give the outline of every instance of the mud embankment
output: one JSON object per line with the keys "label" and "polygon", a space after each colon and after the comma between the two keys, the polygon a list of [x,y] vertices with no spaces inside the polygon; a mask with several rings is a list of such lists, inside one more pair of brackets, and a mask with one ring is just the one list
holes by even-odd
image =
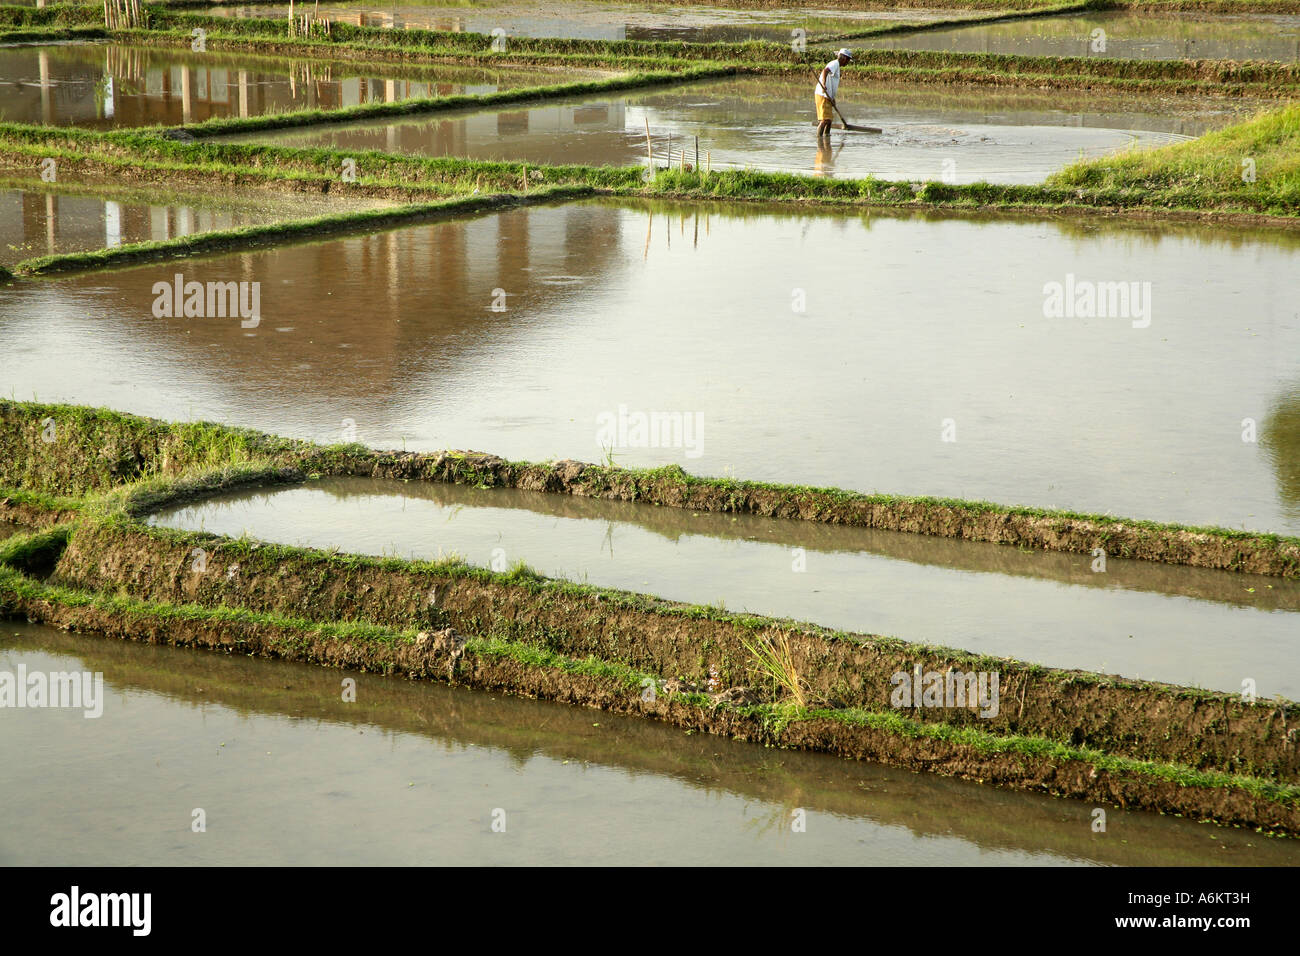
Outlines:
{"label": "mud embankment", "polygon": [[395,633],[390,640],[358,640],[334,633],[328,624],[318,627],[237,619],[229,608],[205,614],[192,608],[134,609],[121,599],[107,600],[70,592],[18,595],[0,575],[0,612],[74,630],[151,643],[189,646],[448,681],[480,689],[587,706],[611,712],[655,718],[684,728],[777,746],[813,750],[910,769],[1129,808],[1162,812],[1300,835],[1300,804],[1292,788],[1275,788],[1239,777],[1190,784],[1177,773],[1064,749],[999,747],[919,732],[914,728],[895,729],[817,715],[787,723],[721,701],[705,707],[696,699],[668,693],[649,701],[620,679],[578,672],[575,668],[526,662],[506,655],[479,652],[448,628],[406,641]]}
{"label": "mud embankment", "polygon": [[43,405],[0,400],[0,488],[20,488],[47,494],[77,495],[103,492],[138,480],[256,463],[308,473],[462,483],[643,503],[701,511],[750,514],[1011,545],[1021,548],[1088,554],[1101,547],[1108,556],[1291,578],[1300,577],[1300,540],[1271,534],[1200,528],[967,501],[874,494],[691,476],[678,467],[644,470],[613,468],[567,460],[538,464],[510,461],[482,452],[403,453],[376,451],[353,445],[328,448],[243,429],[205,423],[171,423],[87,407]]}
{"label": "mud embankment", "polygon": [[1128,756],[1283,781],[1300,781],[1300,710],[1293,705],[1242,702],[1239,696],[1043,667],[868,635],[838,633],[808,625],[685,605],[641,595],[578,586],[528,575],[497,574],[467,567],[369,558],[247,542],[117,521],[79,524],[56,568],[52,583],[91,592],[126,593],[141,601],[244,609],[320,622],[360,621],[398,630],[454,628],[457,632],[536,646],[576,660],[589,657],[702,687],[713,677],[721,687],[748,687],[748,699],[771,703],[779,696],[755,672],[751,647],[764,638],[785,636],[813,706],[891,711],[895,673],[927,672],[998,673],[998,713],[982,717],[980,707],[910,708],[897,711],[914,719],[997,734],[1032,736]]}
{"label": "mud embankment", "polygon": [[649,472],[566,461],[540,465],[510,462],[489,454],[449,452],[431,454],[370,452],[360,456],[343,455],[327,461],[308,460],[305,467],[334,474],[470,483],[655,504],[698,511],[735,512],[1014,545],[1033,549],[1087,553],[1100,546],[1110,556],[1289,577],[1300,576],[1300,545],[1293,540],[1221,530],[1204,531],[1152,523],[1005,507],[986,503],[860,494],[833,489],[812,489],[748,482],[699,479],[671,467]]}

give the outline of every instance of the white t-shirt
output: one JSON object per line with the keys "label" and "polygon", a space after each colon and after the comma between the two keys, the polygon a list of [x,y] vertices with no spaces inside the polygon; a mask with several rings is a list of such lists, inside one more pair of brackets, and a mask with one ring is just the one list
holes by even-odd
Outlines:
{"label": "white t-shirt", "polygon": [[823,83],[820,73],[815,86],[815,94],[832,99],[836,98],[840,76],[841,67],[838,58],[829,63],[826,68],[827,74],[824,81],[825,90],[823,92]]}

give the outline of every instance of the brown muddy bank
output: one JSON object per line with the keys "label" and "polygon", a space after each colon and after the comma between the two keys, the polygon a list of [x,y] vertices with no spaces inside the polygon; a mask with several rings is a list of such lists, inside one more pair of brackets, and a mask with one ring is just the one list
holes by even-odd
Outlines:
{"label": "brown muddy bank", "polygon": [[[1088,554],[1101,547],[1109,556],[1292,578],[1300,577],[1300,543],[1294,538],[1224,529],[1206,529],[944,499],[865,494],[838,490],[694,477],[675,466],[652,470],[606,467],[569,460],[540,464],[511,462],[483,452],[387,453],[353,446],[326,447],[237,428],[201,423],[177,424],[78,406],[56,406],[0,400],[0,485],[57,495],[99,493],[147,476],[176,476],[195,467],[208,470],[255,460],[293,472],[462,483],[628,501],[722,513],[742,513],[981,541],[1034,549]],[[41,439],[47,422],[53,422],[58,440]]]}
{"label": "brown muddy bank", "polygon": [[[598,659],[702,686],[715,674],[724,687],[755,685],[750,644],[763,637],[784,636],[814,705],[889,711],[897,673],[956,671],[998,673],[1001,703],[996,714],[982,717],[977,709],[908,709],[900,711],[918,719],[1001,734],[1028,735],[1130,756],[1286,781],[1300,780],[1295,704],[1244,703],[1238,695],[1042,667],[870,635],[835,632],[807,625],[684,605],[655,598],[453,566],[379,559],[249,543],[200,533],[185,533],[120,522],[78,524],[51,578],[52,584],[92,592],[129,594],[137,600],[175,605],[226,606],[320,622],[357,620],[399,630],[451,627],[459,632],[537,646],[566,657]],[[749,693],[757,701],[776,702],[779,695],[756,685]]]}
{"label": "brown muddy bank", "polygon": [[[251,192],[277,197],[290,196],[337,200],[344,209],[348,201],[355,199],[395,202],[432,202],[452,197],[454,193],[434,182],[381,184],[364,182],[343,183],[337,173],[285,175],[283,170],[268,169],[260,173],[219,169],[204,165],[161,165],[92,154],[61,152],[58,157],[59,176],[64,184],[77,188],[112,188],[124,186],[219,191],[247,195]],[[35,176],[38,161],[32,156],[0,149],[0,172]],[[315,202],[312,211],[321,212],[321,202]]]}
{"label": "brown muddy bank", "polygon": [[608,712],[649,717],[689,729],[772,746],[812,750],[1007,787],[1278,832],[1300,834],[1300,808],[1289,798],[1270,799],[1248,790],[1247,781],[1200,786],[1127,767],[1105,766],[1084,754],[1031,753],[975,747],[957,740],[902,733],[816,715],[781,726],[720,699],[708,706],[670,694],[649,701],[619,681],[472,651],[452,630],[422,634],[412,643],[353,643],[326,636],[317,630],[206,618],[153,617],[102,607],[0,593],[6,613],[57,626],[127,640],[205,648],[451,682],[484,690],[586,706]]}
{"label": "brown muddy bank", "polygon": [[736,512],[998,543],[1045,550],[1091,553],[1096,547],[1125,558],[1291,577],[1300,576],[1300,545],[1272,541],[1268,535],[1223,535],[1136,522],[1104,521],[1082,516],[1040,513],[929,499],[872,500],[872,496],[847,494],[821,489],[796,489],[752,483],[692,481],[681,469],[662,469],[657,475],[572,461],[541,465],[513,463],[489,454],[470,452],[368,454],[363,457],[343,456],[330,473],[373,477],[462,482],[649,503],[701,511]]}
{"label": "brown muddy bank", "polygon": [[[312,724],[423,737],[451,747],[494,750],[508,756],[511,771],[541,755],[562,763],[621,770],[635,782],[649,774],[709,797],[731,794],[790,812],[796,806],[894,829],[909,836],[967,840],[985,851],[1047,853],[1052,860],[1092,861],[1105,865],[1283,865],[1300,860],[1300,843],[1287,839],[1262,839],[1252,832],[1215,827],[1213,831],[1167,816],[1109,811],[1109,836],[1092,832],[1090,805],[1043,798],[1021,791],[977,786],[957,778],[916,774],[807,752],[722,744],[717,737],[684,733],[668,723],[604,713],[594,729],[591,710],[441,684],[358,674],[356,701],[340,701],[340,674],[328,668],[99,637],[12,622],[0,626],[0,654],[38,651],[76,660],[75,667],[111,675],[112,686],[177,702],[178,707],[204,712],[214,706],[228,709],[239,718],[304,718]],[[658,842],[662,835],[657,822],[647,835]],[[168,734],[187,734],[185,727],[168,725]],[[890,862],[910,859],[901,853]]]}

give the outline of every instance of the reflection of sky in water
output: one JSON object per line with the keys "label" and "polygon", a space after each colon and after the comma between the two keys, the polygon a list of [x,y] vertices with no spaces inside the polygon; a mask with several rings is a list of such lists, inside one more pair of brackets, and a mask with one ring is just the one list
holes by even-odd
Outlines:
{"label": "reflection of sky in water", "polygon": [[[358,441],[381,448],[474,448],[525,459],[599,459],[596,416],[620,408],[700,413],[704,419],[702,456],[689,460],[675,447],[615,448],[618,463],[637,466],[676,463],[698,473],[899,493],[940,495],[1236,528],[1299,531],[1278,495],[1278,471],[1259,444],[1241,441],[1241,419],[1261,421],[1296,388],[1300,327],[1288,303],[1297,252],[1286,233],[1100,225],[1094,218],[1053,221],[899,217],[876,212],[795,214],[762,210],[582,203],[204,259],[186,265],[202,281],[260,281],[262,326],[156,320],[150,312],[152,283],[177,271],[173,263],[12,286],[2,318],[8,351],[0,392],[107,406],[173,419],[195,417],[252,426],[275,433],[337,442],[342,419],[356,421]],[[1152,324],[1141,330],[1126,318],[1045,319],[1044,286],[1070,275],[1082,280],[1151,282]],[[954,419],[957,442],[940,441],[943,419]],[[806,311],[792,312],[795,288],[805,291]],[[506,312],[492,311],[497,288],[506,292]]]}
{"label": "reflection of sky in water", "polygon": [[1027,56],[1064,56],[1130,59],[1200,59],[1300,61],[1300,16],[1167,16],[1112,11],[1060,17],[1041,18],[857,40],[861,47],[871,49],[928,50],[967,53],[986,53]]}
{"label": "reflection of sky in water", "polygon": [[[454,554],[481,567],[523,561],[540,573],[697,604],[725,603],[728,608],[1067,668],[1078,668],[1238,692],[1242,674],[1259,675],[1259,694],[1300,697],[1300,656],[1294,654],[1300,582],[1114,560],[1103,574],[1093,573],[1091,555],[1025,555],[1002,546],[789,522],[715,515],[617,502],[609,508],[576,499],[553,505],[549,496],[352,479],[315,482],[300,488],[238,493],[161,515],[162,524],[326,549],[430,559]],[[803,548],[804,572],[791,574],[792,548]],[[655,526],[663,522],[673,529],[667,536]]]}
{"label": "reflection of sky in water", "polygon": [[101,128],[191,124],[218,117],[247,116],[309,108],[329,109],[419,97],[490,93],[509,87],[546,85],[556,82],[558,74],[540,69],[511,70],[431,64],[368,65],[326,60],[292,60],[248,55],[134,48],[115,45],[78,44],[62,46],[0,48],[0,116],[9,121]]}
{"label": "reflection of sky in water", "polygon": [[[369,27],[467,32],[489,35],[500,29],[508,37],[566,37],[582,39],[711,42],[738,42],[748,40],[790,41],[794,28],[804,29],[806,37],[827,36],[870,29],[901,22],[918,22],[953,14],[937,10],[898,10],[862,11],[807,9],[773,9],[735,10],[718,7],[547,2],[543,3],[476,4],[472,7],[397,2],[389,3],[321,4],[319,15],[334,21]],[[288,4],[215,7],[207,11],[215,16],[282,18],[288,15]]]}

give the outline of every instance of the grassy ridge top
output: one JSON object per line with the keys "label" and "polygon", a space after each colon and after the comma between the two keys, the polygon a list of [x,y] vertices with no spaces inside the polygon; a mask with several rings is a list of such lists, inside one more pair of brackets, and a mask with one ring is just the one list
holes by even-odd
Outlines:
{"label": "grassy ridge top", "polygon": [[1139,190],[1154,192],[1179,205],[1234,202],[1272,208],[1297,208],[1300,203],[1300,101],[1190,141],[1143,152],[1134,152],[1077,163],[1049,177],[1048,185],[1112,191]]}

